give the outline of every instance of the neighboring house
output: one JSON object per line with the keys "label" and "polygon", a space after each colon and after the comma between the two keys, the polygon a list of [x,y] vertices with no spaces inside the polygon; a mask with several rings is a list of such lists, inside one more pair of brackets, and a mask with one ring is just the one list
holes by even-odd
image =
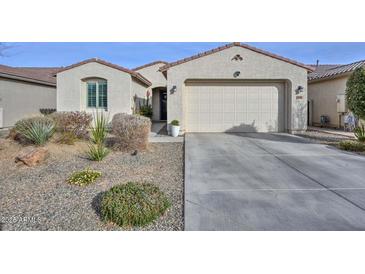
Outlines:
{"label": "neighboring house", "polygon": [[0,128],[12,127],[18,120],[28,116],[40,114],[39,110],[42,108],[56,108],[56,79],[54,75],[59,68],[30,68],[12,67],[0,65]]}
{"label": "neighboring house", "polygon": [[292,60],[240,43],[232,43],[171,63],[157,61],[131,70],[94,58],[57,70],[57,111],[84,111],[93,112],[98,109],[108,112],[110,119],[116,112],[133,113],[137,111],[140,104],[146,103],[147,92],[153,96],[150,101],[153,111],[153,120],[170,122],[175,119],[180,121],[182,132],[291,132],[307,130],[307,74],[312,68]]}
{"label": "neighboring house", "polygon": [[327,116],[329,119],[329,123],[327,126],[339,128],[344,126],[344,116],[348,110],[345,103],[346,99],[345,95],[346,85],[347,81],[354,70],[365,65],[365,60],[354,62],[354,63],[343,65],[320,65],[314,66],[314,71],[308,75],[308,89],[309,111],[309,118],[308,120],[310,125],[320,125],[321,121],[321,116]]}

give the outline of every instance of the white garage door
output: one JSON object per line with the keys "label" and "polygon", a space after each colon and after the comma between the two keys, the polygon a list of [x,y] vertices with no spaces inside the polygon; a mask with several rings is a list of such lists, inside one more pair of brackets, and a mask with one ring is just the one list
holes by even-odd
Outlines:
{"label": "white garage door", "polygon": [[185,104],[185,123],[187,132],[279,132],[284,131],[284,85],[281,83],[234,83],[223,84],[192,83],[186,85]]}

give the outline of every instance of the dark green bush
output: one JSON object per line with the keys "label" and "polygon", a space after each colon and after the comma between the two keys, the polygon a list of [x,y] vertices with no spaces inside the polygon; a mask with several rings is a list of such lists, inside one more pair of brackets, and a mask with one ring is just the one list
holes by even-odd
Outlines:
{"label": "dark green bush", "polygon": [[49,115],[57,111],[55,110],[57,109],[47,108],[42,108],[38,110],[40,111],[40,113],[44,115]]}
{"label": "dark green bush", "polygon": [[364,152],[365,150],[365,143],[363,143],[356,141],[341,141],[338,145],[339,148],[347,151],[362,152]]}
{"label": "dark green bush", "polygon": [[151,184],[146,184],[129,182],[126,184],[118,185],[111,188],[110,190],[103,194],[101,204],[101,214],[103,220],[112,222],[122,227],[140,226],[144,226],[153,221],[163,214],[170,205],[170,203],[164,193],[159,190],[159,188]]}

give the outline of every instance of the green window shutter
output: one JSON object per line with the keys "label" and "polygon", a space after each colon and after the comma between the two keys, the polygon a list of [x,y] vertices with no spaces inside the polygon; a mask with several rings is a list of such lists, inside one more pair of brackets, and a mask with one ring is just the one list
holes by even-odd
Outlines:
{"label": "green window shutter", "polygon": [[96,83],[87,83],[87,107],[96,107]]}
{"label": "green window shutter", "polygon": [[98,101],[99,105],[98,107],[107,109],[108,102],[107,95],[107,82],[99,82],[98,85]]}

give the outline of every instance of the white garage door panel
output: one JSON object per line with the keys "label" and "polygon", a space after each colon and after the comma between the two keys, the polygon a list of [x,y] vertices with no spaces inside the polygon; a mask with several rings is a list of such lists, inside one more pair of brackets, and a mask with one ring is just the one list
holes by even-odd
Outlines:
{"label": "white garage door panel", "polygon": [[227,84],[217,85],[188,85],[186,89],[185,123],[187,132],[223,132],[227,131],[232,132],[279,132],[284,130],[284,88],[282,83],[257,83],[251,84],[231,85]]}

